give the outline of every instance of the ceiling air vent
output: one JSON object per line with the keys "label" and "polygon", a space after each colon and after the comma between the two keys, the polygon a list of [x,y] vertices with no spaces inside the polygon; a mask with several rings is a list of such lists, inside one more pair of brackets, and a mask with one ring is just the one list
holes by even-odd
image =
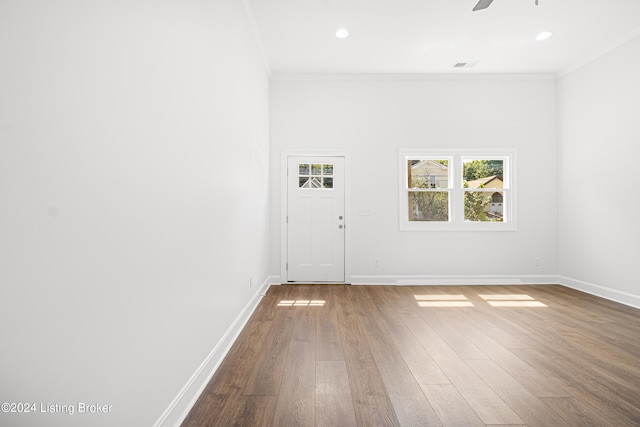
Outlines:
{"label": "ceiling air vent", "polygon": [[455,64],[454,63],[454,68],[472,68],[476,66],[479,62],[480,61],[467,61],[465,62],[459,62]]}

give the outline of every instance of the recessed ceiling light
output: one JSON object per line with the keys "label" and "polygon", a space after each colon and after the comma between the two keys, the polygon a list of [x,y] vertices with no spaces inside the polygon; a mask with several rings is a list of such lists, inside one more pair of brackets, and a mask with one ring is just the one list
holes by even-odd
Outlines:
{"label": "recessed ceiling light", "polygon": [[347,37],[349,36],[349,32],[344,28],[341,28],[337,30],[335,34],[336,36],[337,37],[342,39]]}
{"label": "recessed ceiling light", "polygon": [[553,33],[550,31],[543,31],[536,36],[535,40],[537,41],[541,41],[547,39],[551,37]]}

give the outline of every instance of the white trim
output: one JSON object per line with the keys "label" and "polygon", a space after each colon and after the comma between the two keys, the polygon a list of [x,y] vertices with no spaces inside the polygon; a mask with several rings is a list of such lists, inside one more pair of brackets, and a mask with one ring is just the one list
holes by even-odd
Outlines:
{"label": "white trim", "polygon": [[275,276],[270,276],[270,277],[272,281],[271,285],[280,285],[284,283],[281,278],[281,276],[277,276],[273,275]]}
{"label": "white trim", "polygon": [[281,239],[280,270],[280,276],[282,283],[286,283],[288,279],[288,274],[286,266],[288,255],[287,222],[287,177],[288,157],[343,157],[345,162],[345,187],[344,191],[345,201],[345,249],[344,253],[345,271],[345,279],[344,283],[350,283],[351,277],[351,230],[353,222],[351,216],[352,216],[351,203],[351,156],[350,152],[342,150],[313,150],[298,149],[294,150],[283,150],[281,154],[280,176],[281,180],[280,202],[280,235]]}
{"label": "white trim", "polygon": [[540,284],[545,285],[558,284],[558,277],[554,275],[445,275],[353,275],[351,285],[389,285],[406,286],[467,285],[527,285]]}
{"label": "white trim", "polygon": [[172,426],[179,427],[195,404],[204,389],[209,382],[248,321],[270,285],[275,283],[280,284],[278,278],[274,276],[269,276],[263,282],[244,308],[239,314],[220,340],[178,393],[155,423],[153,427],[161,427]]}
{"label": "white trim", "polygon": [[639,36],[640,36],[640,26],[626,35],[619,38],[601,49],[594,52],[590,55],[560,71],[557,75],[557,79],[563,78],[587,65],[592,62],[598,59]]}
{"label": "white trim", "polygon": [[636,308],[640,308],[640,295],[633,294],[626,292],[603,286],[564,276],[558,276],[558,283],[564,286],[574,289],[579,290],[592,295],[600,297]]}
{"label": "white trim", "polygon": [[276,73],[271,76],[271,81],[408,81],[459,80],[498,80],[502,81],[507,80],[556,80],[557,76],[553,73],[482,73],[456,72],[454,73]]}

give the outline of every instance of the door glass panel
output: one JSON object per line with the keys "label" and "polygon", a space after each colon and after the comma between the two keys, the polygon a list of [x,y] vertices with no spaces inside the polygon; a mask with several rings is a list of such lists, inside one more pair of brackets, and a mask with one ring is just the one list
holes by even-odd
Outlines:
{"label": "door glass panel", "polygon": [[312,189],[334,189],[333,164],[298,164],[299,172],[298,176],[299,180],[298,184],[299,188]]}

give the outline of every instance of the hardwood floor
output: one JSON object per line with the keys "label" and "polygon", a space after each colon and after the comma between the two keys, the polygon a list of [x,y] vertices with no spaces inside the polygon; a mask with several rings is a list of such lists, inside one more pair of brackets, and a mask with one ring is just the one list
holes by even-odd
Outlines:
{"label": "hardwood floor", "polygon": [[182,426],[448,426],[640,426],[640,310],[559,286],[440,286],[416,287],[325,285],[288,285],[271,287]]}

